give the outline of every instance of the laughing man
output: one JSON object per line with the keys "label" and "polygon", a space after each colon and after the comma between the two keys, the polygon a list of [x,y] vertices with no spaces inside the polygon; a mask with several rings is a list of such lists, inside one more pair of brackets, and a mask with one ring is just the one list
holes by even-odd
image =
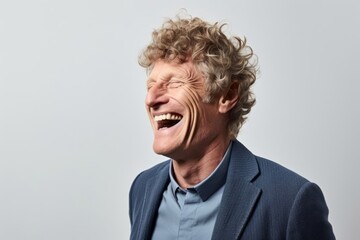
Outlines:
{"label": "laughing man", "polygon": [[192,239],[197,240],[232,240],[236,239],[255,240],[283,240],[335,239],[331,225],[328,221],[328,210],[322,192],[318,186],[295,173],[271,161],[254,155],[236,139],[238,132],[255,102],[251,87],[256,79],[256,67],[252,49],[240,37],[227,37],[223,32],[223,25],[209,23],[197,18],[177,18],[165,22],[161,28],[153,32],[152,41],[140,56],[139,62],[148,71],[146,105],[154,135],[153,150],[171,159],[143,172],[135,179],[130,191],[131,240],[153,239],[158,240]]}

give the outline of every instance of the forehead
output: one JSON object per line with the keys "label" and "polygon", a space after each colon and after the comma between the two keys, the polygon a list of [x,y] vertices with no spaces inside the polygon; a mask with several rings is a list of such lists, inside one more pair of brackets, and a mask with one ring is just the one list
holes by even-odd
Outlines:
{"label": "forehead", "polygon": [[189,61],[182,63],[177,62],[179,61],[172,61],[168,62],[163,60],[159,60],[155,62],[153,67],[149,75],[148,81],[168,80],[172,78],[178,78],[183,79],[192,78],[196,78],[200,77],[199,71],[196,68],[193,62]]}

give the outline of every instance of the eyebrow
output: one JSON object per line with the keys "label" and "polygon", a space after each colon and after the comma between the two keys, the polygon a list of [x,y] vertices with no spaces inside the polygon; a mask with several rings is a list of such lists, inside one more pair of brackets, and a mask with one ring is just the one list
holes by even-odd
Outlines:
{"label": "eyebrow", "polygon": [[155,79],[151,78],[148,78],[146,81],[147,84],[152,82],[156,82]]}
{"label": "eyebrow", "polygon": [[[171,73],[166,73],[165,75],[161,76],[160,76],[159,80],[163,82],[171,80],[174,76],[175,78],[175,74]],[[155,82],[157,81],[153,78],[150,77],[147,79],[147,83]]]}

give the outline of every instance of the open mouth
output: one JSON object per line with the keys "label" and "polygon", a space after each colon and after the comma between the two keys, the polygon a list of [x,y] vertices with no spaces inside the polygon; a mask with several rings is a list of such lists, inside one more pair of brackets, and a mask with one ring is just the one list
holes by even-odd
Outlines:
{"label": "open mouth", "polygon": [[154,117],[154,121],[157,122],[157,129],[168,128],[169,128],[177,124],[182,119],[182,115],[174,113],[165,113],[167,114],[163,114],[155,116]]}

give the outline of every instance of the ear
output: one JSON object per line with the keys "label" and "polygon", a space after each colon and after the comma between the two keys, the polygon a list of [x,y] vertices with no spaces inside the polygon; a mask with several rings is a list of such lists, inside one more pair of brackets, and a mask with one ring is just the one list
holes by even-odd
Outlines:
{"label": "ear", "polygon": [[239,90],[238,92],[239,87],[239,83],[236,81],[232,81],[232,82],[229,89],[226,94],[221,96],[219,100],[219,112],[222,113],[226,113],[232,109],[236,104],[238,102],[239,96]]}

